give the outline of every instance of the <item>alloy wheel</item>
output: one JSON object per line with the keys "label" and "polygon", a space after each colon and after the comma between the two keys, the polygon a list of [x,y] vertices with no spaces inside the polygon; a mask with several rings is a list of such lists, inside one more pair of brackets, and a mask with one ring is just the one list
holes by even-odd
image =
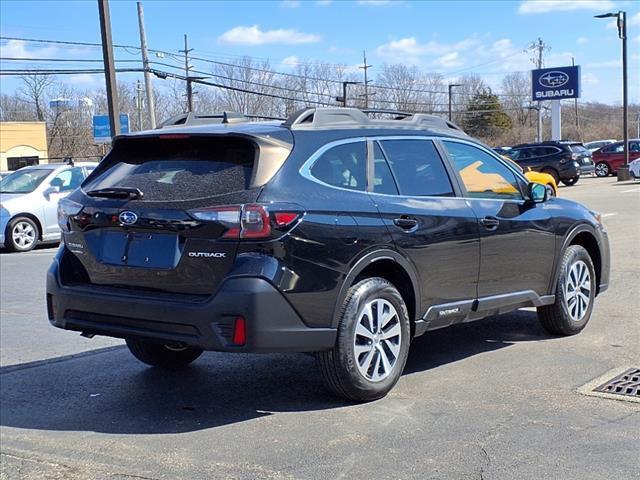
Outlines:
{"label": "alloy wheel", "polygon": [[14,244],[21,250],[27,250],[31,248],[36,241],[36,232],[33,226],[28,222],[24,221],[20,221],[14,225],[11,233]]}
{"label": "alloy wheel", "polygon": [[374,382],[382,381],[390,375],[396,364],[400,353],[402,338],[402,331],[399,316],[394,306],[385,299],[377,298],[366,303],[358,318],[354,335],[354,353],[357,367],[360,374],[368,380]]}
{"label": "alloy wheel", "polygon": [[596,175],[599,177],[605,177],[609,175],[609,168],[607,164],[603,162],[596,164],[595,169]]}
{"label": "alloy wheel", "polygon": [[566,276],[564,288],[565,304],[569,316],[573,321],[578,322],[582,320],[588,309],[591,299],[591,276],[588,267],[584,261],[578,260],[571,265]]}

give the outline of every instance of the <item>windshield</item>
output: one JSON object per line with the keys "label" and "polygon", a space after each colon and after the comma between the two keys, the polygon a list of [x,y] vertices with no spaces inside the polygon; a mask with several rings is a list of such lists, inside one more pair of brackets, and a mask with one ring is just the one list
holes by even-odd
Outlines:
{"label": "windshield", "polygon": [[0,193],[21,194],[33,192],[44,180],[53,171],[49,169],[27,169],[23,170],[19,170],[3,178],[0,182]]}
{"label": "windshield", "polygon": [[578,144],[573,144],[575,145],[570,145],[570,148],[572,152],[577,153],[583,153],[588,150],[583,146]]}

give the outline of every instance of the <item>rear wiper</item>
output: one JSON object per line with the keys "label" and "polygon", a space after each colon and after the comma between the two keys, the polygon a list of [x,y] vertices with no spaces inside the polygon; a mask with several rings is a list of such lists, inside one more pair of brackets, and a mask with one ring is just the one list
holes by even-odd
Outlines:
{"label": "rear wiper", "polygon": [[144,194],[141,190],[137,188],[125,187],[110,187],[112,188],[107,188],[92,190],[87,192],[87,195],[93,197],[101,197],[110,198],[127,199],[131,200],[136,199],[143,199]]}

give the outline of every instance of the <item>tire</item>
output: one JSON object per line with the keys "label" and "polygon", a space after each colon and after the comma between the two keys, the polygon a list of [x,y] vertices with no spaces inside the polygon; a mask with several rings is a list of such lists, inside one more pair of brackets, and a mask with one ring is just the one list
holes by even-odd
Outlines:
{"label": "tire", "polygon": [[[333,349],[316,354],[323,381],[326,387],[335,394],[346,399],[361,402],[372,401],[383,397],[392,389],[399,379],[405,366],[411,338],[410,322],[407,309],[403,299],[398,291],[389,281],[376,277],[372,277],[361,281],[350,288],[341,308],[337,339]],[[382,323],[378,313],[381,309],[386,317],[386,322]]]}
{"label": "tire", "polygon": [[579,178],[578,176],[563,180],[562,179],[562,183],[567,186],[572,186],[576,184],[578,182]]}
{"label": "tire", "polygon": [[596,285],[596,276],[592,260],[588,253],[581,245],[571,245],[564,251],[560,266],[555,295],[556,299],[554,304],[537,308],[539,320],[545,330],[552,334],[565,336],[577,334],[585,328],[591,316],[595,297]]}
{"label": "tire", "polygon": [[127,346],[131,352],[137,359],[146,364],[154,367],[167,368],[178,368],[186,366],[198,358],[202,353],[202,349],[187,347],[180,349],[175,349],[165,345],[147,342],[135,339],[126,339]]}
{"label": "tire", "polygon": [[558,172],[554,169],[553,170],[552,168],[542,169],[541,173],[545,173],[553,177],[557,185],[559,182],[560,181]]}
{"label": "tire", "polygon": [[36,223],[31,219],[27,217],[16,217],[9,222],[5,234],[5,244],[9,250],[17,252],[26,252],[32,250],[38,244],[39,236],[39,229]]}
{"label": "tire", "polygon": [[544,187],[546,187],[548,194],[548,196],[549,198],[557,196],[554,188],[552,184],[548,184]]}
{"label": "tire", "polygon": [[595,166],[595,172],[596,176],[601,177],[606,177],[610,175],[611,173],[611,169],[607,163],[605,162],[597,162]]}

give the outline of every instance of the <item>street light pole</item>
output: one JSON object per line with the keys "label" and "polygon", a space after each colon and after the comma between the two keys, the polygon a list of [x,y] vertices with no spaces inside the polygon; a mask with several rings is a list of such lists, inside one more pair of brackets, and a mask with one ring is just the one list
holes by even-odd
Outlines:
{"label": "street light pole", "polygon": [[597,15],[594,18],[616,18],[619,37],[622,41],[622,54],[623,98],[623,132],[624,164],[618,170],[618,181],[630,180],[629,167],[628,115],[628,86],[627,63],[627,42],[626,19],[626,11],[619,11],[616,13],[609,13]]}
{"label": "street light pole", "polygon": [[453,87],[462,86],[462,84],[449,84],[448,87],[448,117],[449,121],[452,121],[452,89]]}

